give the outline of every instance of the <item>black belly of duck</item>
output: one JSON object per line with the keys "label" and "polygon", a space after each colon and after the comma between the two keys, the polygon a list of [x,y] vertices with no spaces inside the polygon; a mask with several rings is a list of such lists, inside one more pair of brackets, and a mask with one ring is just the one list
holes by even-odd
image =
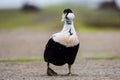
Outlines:
{"label": "black belly of duck", "polygon": [[77,51],[78,53],[79,44],[76,45],[72,47],[67,47],[57,42],[56,42],[51,38],[48,42],[46,46],[45,52],[44,53],[44,57],[45,61],[53,64],[58,66],[65,65],[63,64],[68,63],[70,65],[74,63],[76,57]]}

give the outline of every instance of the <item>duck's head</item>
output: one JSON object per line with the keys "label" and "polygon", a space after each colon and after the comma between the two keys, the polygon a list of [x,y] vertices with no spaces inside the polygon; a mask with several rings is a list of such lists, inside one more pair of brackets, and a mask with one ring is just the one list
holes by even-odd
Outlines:
{"label": "duck's head", "polygon": [[62,20],[60,21],[66,21],[70,20],[70,21],[74,19],[75,17],[75,16],[72,11],[71,9],[66,9],[63,11]]}

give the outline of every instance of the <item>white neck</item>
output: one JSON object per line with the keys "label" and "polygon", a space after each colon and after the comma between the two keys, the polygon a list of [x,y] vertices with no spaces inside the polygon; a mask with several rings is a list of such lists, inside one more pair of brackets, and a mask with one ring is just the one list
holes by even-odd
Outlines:
{"label": "white neck", "polygon": [[53,40],[60,43],[61,44],[66,46],[67,47],[71,47],[72,45],[72,47],[78,44],[79,42],[79,41],[74,28],[73,21],[69,21],[69,24],[66,20],[63,28],[62,31],[57,33],[53,35]]}
{"label": "white neck", "polygon": [[65,21],[63,28],[61,32],[67,32],[71,31],[72,34],[76,34],[75,27],[74,29],[74,24],[72,20],[67,20],[69,21]]}

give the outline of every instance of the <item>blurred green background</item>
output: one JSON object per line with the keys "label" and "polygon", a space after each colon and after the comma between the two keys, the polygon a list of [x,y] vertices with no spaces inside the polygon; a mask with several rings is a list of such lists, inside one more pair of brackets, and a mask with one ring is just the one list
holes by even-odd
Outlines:
{"label": "blurred green background", "polygon": [[120,59],[120,43],[119,45],[120,38],[119,33],[120,35],[120,0],[70,0],[72,1],[66,0],[51,0],[53,1],[45,0],[9,0],[8,2],[5,0],[1,0],[0,3],[0,59],[16,59],[16,57],[19,62],[19,58],[25,58],[25,60],[27,60],[26,58],[36,58],[32,60],[43,60],[42,57],[44,52],[44,48],[47,41],[52,34],[57,32],[61,30],[63,26],[63,24],[65,23],[61,22],[62,13],[65,8],[71,8],[75,15],[74,25],[77,31],[79,39],[80,39],[81,46],[78,53],[79,53],[78,58],[85,57],[100,57],[95,59],[104,59],[104,57],[111,57],[108,59]]}
{"label": "blurred green background", "polygon": [[[62,24],[64,24],[60,21],[61,19],[62,11],[66,8],[71,8],[75,14],[76,18],[75,19],[75,26],[77,30],[82,31],[91,31],[108,30],[116,30],[118,31],[120,27],[120,8],[116,7],[115,0],[109,0],[112,2],[101,2],[101,5],[99,2],[99,6],[91,8],[88,4],[82,4],[82,7],[78,2],[77,4],[73,3],[74,4],[66,3],[65,3],[57,5],[52,5],[45,7],[38,7],[34,5],[34,3],[29,5],[30,1],[33,1],[31,0],[27,0],[20,7],[16,9],[17,8],[4,9],[4,8],[0,10],[0,30],[7,30],[19,28],[24,28],[44,30],[48,30],[61,29]],[[86,3],[90,1],[87,1],[87,0],[83,3],[87,2]],[[96,5],[96,3],[91,4],[94,5]],[[48,1],[46,0],[46,2],[50,2]],[[77,2],[76,0],[75,2]]]}

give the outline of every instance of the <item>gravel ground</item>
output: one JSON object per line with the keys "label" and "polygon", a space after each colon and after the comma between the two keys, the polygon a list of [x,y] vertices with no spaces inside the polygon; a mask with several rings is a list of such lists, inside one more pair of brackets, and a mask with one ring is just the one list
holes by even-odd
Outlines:
{"label": "gravel ground", "polygon": [[[120,80],[120,61],[118,60],[82,60],[79,58],[84,57],[103,57],[120,56],[120,37],[119,32],[102,32],[98,33],[79,33],[78,35],[80,39],[81,45],[80,49],[79,50],[75,64],[72,67],[72,72],[78,75],[68,76],[57,76],[51,77],[46,75],[46,66],[45,62],[42,61],[38,62],[29,62],[25,63],[15,62],[0,62],[0,80]],[[22,29],[24,30],[3,31],[0,31],[0,59],[9,59],[28,58],[42,58],[43,56],[44,49],[45,45],[51,34],[55,33],[55,31],[51,32],[46,32],[48,33],[43,32],[26,30]],[[61,74],[65,74],[68,71],[67,66],[68,65],[65,65],[61,67],[57,67],[52,65],[52,68],[54,68],[54,70]]]}
{"label": "gravel ground", "polygon": [[[78,59],[72,67],[72,71],[74,75],[75,74],[77,75],[69,76],[52,76],[54,77],[50,76],[47,76],[46,73],[46,64],[43,62],[37,62],[21,63],[2,63],[1,61],[0,66],[0,80],[120,80],[120,61],[118,60],[96,60],[98,61],[94,60],[82,60],[78,61]],[[65,74],[67,71],[67,65],[65,65],[61,67],[56,67],[52,65],[51,67],[56,71],[61,74]]]}
{"label": "gravel ground", "polygon": [[[28,30],[20,29],[22,30],[5,31],[1,31],[0,34],[0,57],[1,59],[10,58],[34,58],[38,57],[43,56],[44,48],[46,43],[49,38],[53,33],[57,32],[59,31],[43,32]],[[101,32],[99,33],[78,33],[78,36],[80,40],[80,44],[81,43],[79,51],[78,56],[83,57],[107,57],[116,56],[120,56],[120,32]]]}

